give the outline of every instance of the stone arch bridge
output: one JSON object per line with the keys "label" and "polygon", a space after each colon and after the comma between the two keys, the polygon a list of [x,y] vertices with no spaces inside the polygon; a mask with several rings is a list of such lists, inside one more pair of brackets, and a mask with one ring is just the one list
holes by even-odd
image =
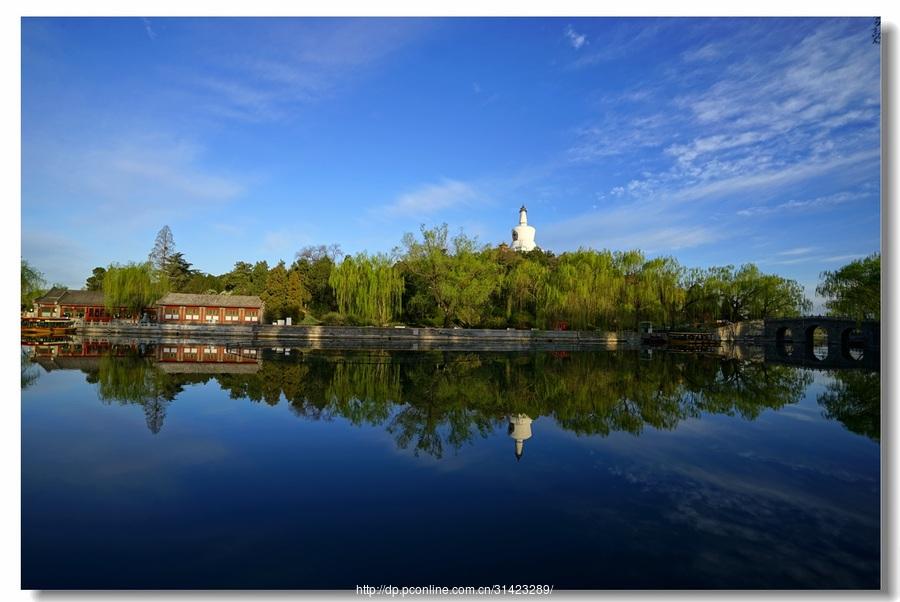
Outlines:
{"label": "stone arch bridge", "polygon": [[764,323],[764,338],[774,341],[777,345],[792,344],[813,347],[813,338],[816,328],[822,328],[827,334],[829,347],[840,345],[842,347],[857,346],[869,348],[880,347],[880,321],[864,321],[858,322],[852,319],[821,316],[806,316],[808,317],[766,319]]}

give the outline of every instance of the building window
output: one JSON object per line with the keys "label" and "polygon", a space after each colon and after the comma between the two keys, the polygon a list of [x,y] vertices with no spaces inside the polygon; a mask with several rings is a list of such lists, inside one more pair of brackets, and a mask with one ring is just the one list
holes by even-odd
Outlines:
{"label": "building window", "polygon": [[179,320],[180,318],[179,308],[177,307],[166,306],[164,309],[164,316],[166,320]]}
{"label": "building window", "polygon": [[165,347],[165,345],[162,349],[162,360],[177,360],[177,354],[178,350],[177,347]]}
{"label": "building window", "polygon": [[207,323],[218,323],[219,319],[219,312],[218,308],[206,308],[205,315],[205,319]]}
{"label": "building window", "polygon": [[226,308],[224,311],[224,322],[235,322],[239,321],[239,309],[235,308]]}
{"label": "building window", "polygon": [[198,307],[189,307],[185,309],[185,320],[198,321],[200,320],[200,311]]}
{"label": "building window", "polygon": [[246,309],[245,312],[245,322],[258,322],[258,311],[255,309]]}

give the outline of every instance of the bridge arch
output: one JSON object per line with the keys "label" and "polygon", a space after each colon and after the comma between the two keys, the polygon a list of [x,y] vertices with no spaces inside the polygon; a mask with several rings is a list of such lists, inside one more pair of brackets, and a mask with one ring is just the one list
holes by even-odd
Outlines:
{"label": "bridge arch", "polygon": [[780,346],[793,341],[793,332],[790,326],[782,326],[777,329],[776,334],[776,343]]}
{"label": "bridge arch", "polygon": [[[815,361],[825,361],[831,353],[831,349],[833,342],[831,334],[827,328],[817,323],[813,323],[806,326],[803,335],[803,340],[808,359]],[[816,331],[821,331],[825,337],[825,345],[816,347]],[[825,352],[821,351],[824,346]]]}
{"label": "bridge arch", "polygon": [[869,348],[868,339],[865,333],[854,325],[843,329],[840,334],[841,348],[841,353],[844,358],[853,361],[861,361],[864,357]]}

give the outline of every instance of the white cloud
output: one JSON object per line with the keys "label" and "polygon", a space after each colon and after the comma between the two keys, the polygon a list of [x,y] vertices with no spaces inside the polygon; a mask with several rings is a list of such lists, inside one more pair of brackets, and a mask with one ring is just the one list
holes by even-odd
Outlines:
{"label": "white cloud", "polygon": [[568,250],[581,246],[619,250],[638,248],[648,254],[665,254],[676,250],[701,246],[721,239],[724,235],[720,229],[693,223],[686,214],[667,212],[662,206],[646,203],[632,203],[621,206],[588,211],[572,218],[540,227],[537,232],[538,243],[547,248]]}
{"label": "white cloud", "polygon": [[[416,19],[341,19],[327,24],[303,19],[263,20],[259,22],[214,23],[215,30],[202,72],[182,72],[180,81],[193,106],[220,117],[252,122],[289,120],[300,106],[330,97],[342,86],[351,85],[370,72],[374,66],[415,37],[424,25]],[[215,47],[212,43],[220,44],[223,37],[229,39],[228,47]],[[227,35],[227,27],[240,28],[232,35]]]}
{"label": "white cloud", "polygon": [[154,31],[152,27],[149,19],[145,17],[142,17],[142,21],[144,26],[145,31],[150,40],[155,40],[157,36],[156,32]]}
{"label": "white cloud", "polygon": [[423,217],[442,210],[455,208],[467,205],[481,198],[481,194],[468,184],[457,180],[444,179],[440,182],[423,186],[412,191],[401,195],[392,203],[383,210],[387,215],[397,216]]}
{"label": "white cloud", "polygon": [[[230,173],[217,173],[204,165],[204,148],[188,139],[134,128],[124,128],[94,139],[32,139],[23,149],[23,164],[28,171],[28,177],[23,179],[23,205],[52,207],[58,204],[90,203],[92,217],[112,221],[118,225],[143,228],[148,220],[167,219],[180,213],[187,214],[205,206],[226,204],[244,194],[245,185]],[[62,197],[55,193],[50,199],[45,187],[66,192]]]}
{"label": "white cloud", "polygon": [[776,255],[783,256],[788,256],[805,255],[815,250],[815,247],[798,247],[778,252]]}
{"label": "white cloud", "polygon": [[[817,199],[785,201],[771,207],[759,201],[777,197],[798,184],[826,174],[842,178],[842,186],[855,185],[873,174],[876,179],[881,150],[879,142],[880,76],[878,49],[860,42],[860,32],[843,21],[823,21],[796,36],[798,41],[786,47],[767,44],[769,32],[750,27],[735,33],[731,42],[754,50],[718,63],[715,72],[697,62],[725,56],[723,49],[711,44],[694,48],[676,59],[659,86],[642,89],[641,106],[623,95],[601,98],[602,119],[580,126],[566,156],[570,162],[581,165],[600,164],[606,172],[617,170],[623,179],[612,185],[612,195],[627,199],[648,199],[671,205],[699,201],[745,204],[736,214],[744,217],[780,211],[813,211],[853,200],[847,195],[826,195]],[[747,198],[753,197],[757,204],[747,208]],[[673,98],[672,89],[684,90]]]}
{"label": "white cloud", "polygon": [[682,55],[683,60],[687,62],[710,61],[722,55],[723,49],[721,45],[714,43],[709,43],[702,46],[685,51]]}
{"label": "white cloud", "polygon": [[754,206],[739,210],[736,214],[746,217],[758,215],[766,215],[790,211],[799,212],[806,212],[819,210],[857,200],[864,198],[867,194],[860,192],[849,192],[845,191],[837,193],[804,200],[791,200],[772,206]]}
{"label": "white cloud", "polygon": [[569,42],[571,46],[577,50],[581,48],[588,43],[585,35],[577,33],[570,25],[565,29],[565,35]]}

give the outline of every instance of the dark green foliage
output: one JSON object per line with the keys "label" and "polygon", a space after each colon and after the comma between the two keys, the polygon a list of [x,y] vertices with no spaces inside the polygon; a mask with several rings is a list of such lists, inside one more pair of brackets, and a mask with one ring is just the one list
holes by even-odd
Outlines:
{"label": "dark green foliage", "polygon": [[817,288],[818,294],[826,299],[826,306],[830,315],[853,318],[859,320],[880,319],[880,309],[881,257],[879,252],[865,258],[856,260],[833,272],[827,271],[822,273],[822,282]]}
{"label": "dark green foliage", "polygon": [[818,395],[817,401],[824,409],[825,418],[838,420],[850,431],[870,438],[875,441],[880,441],[881,427],[881,413],[880,376],[878,372],[858,370],[838,370],[833,373],[834,381],[828,384],[825,391]]}
{"label": "dark green foliage", "polygon": [[[522,413],[532,418],[551,417],[563,428],[578,434],[640,433],[647,427],[671,431],[683,420],[699,418],[706,414],[737,415],[751,421],[767,409],[777,409],[800,400],[812,379],[807,371],[790,367],[702,355],[661,354],[647,361],[636,352],[560,354],[507,354],[444,352],[395,353],[380,351],[273,354],[264,358],[256,373],[168,375],[144,357],[103,358],[99,371],[88,375],[89,382],[97,383],[100,399],[144,405],[149,428],[158,432],[167,406],[186,384],[214,380],[232,396],[277,406],[284,398],[294,413],[309,419],[347,418],[353,424],[384,425],[400,447],[438,457],[492,431]],[[864,400],[845,395],[835,404],[820,396],[820,402],[853,429],[878,437],[878,373],[853,388],[863,390]]]}
{"label": "dark green foliage", "polygon": [[176,252],[167,257],[162,264],[162,271],[167,275],[170,285],[170,289],[174,292],[206,292],[205,290],[201,291],[188,290],[188,284],[195,275],[200,275],[197,270],[192,269],[192,264],[186,260],[182,252]]}
{"label": "dark green foliage", "polygon": [[332,271],[335,267],[337,260],[341,255],[340,245],[333,244],[331,245],[307,246],[297,252],[292,268],[297,271],[309,295],[309,308],[315,315],[321,315],[331,311],[337,311],[338,307],[333,288],[329,283]]}
{"label": "dark green foliage", "polygon": [[[641,321],[650,321],[659,329],[693,328],[718,322],[792,316],[810,312],[812,306],[798,282],[761,271],[753,264],[686,269],[673,257],[646,257],[640,250],[618,251],[582,249],[557,255],[537,249],[526,253],[514,252],[504,244],[490,248],[461,233],[451,238],[446,223],[436,228],[422,228],[418,237],[408,232],[392,256],[361,254],[336,261],[341,249],[336,245],[303,247],[289,268],[283,261],[271,270],[267,262],[237,262],[230,272],[217,276],[193,269],[182,253],[175,252],[170,230],[161,230],[154,256],[159,257],[172,291],[195,293],[218,293],[261,296],[266,303],[268,320],[339,313],[343,324],[384,325],[398,321],[412,325],[451,327],[635,330]],[[877,316],[880,257],[874,256],[827,276],[819,292],[828,298],[832,313],[847,312],[854,316]],[[96,271],[89,284],[106,276]],[[327,323],[339,322],[334,316],[328,316]],[[864,280],[862,286],[843,284]]]}
{"label": "dark green foliage", "polygon": [[92,275],[86,279],[85,290],[92,291],[98,291],[103,290],[103,280],[106,274],[106,269],[98,266],[92,270]]}
{"label": "dark green foliage", "polygon": [[300,321],[305,314],[305,309],[309,296],[300,279],[299,273],[295,270],[288,271],[282,260],[268,274],[265,288],[260,296],[265,303],[266,320],[270,321],[282,319],[289,317],[294,321]]}
{"label": "dark green foliage", "polygon": [[21,259],[21,310],[29,310],[33,305],[34,300],[44,294],[45,290],[46,282],[42,273],[32,266],[25,259]]}

